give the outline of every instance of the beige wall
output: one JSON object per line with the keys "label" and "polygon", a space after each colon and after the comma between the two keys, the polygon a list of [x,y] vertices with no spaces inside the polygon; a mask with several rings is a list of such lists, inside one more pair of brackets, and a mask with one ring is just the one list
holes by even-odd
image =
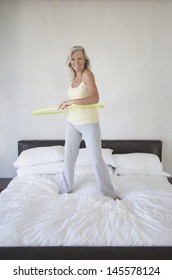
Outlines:
{"label": "beige wall", "polygon": [[100,111],[100,117],[103,139],[161,139],[163,143],[163,162],[165,171],[172,173],[171,159],[172,155],[172,127],[171,123],[172,115],[171,105],[172,101],[172,81],[171,77],[172,69],[172,1],[144,1],[124,0],[120,1],[82,0],[64,0],[31,0],[5,1],[1,0],[0,5],[0,98],[1,102],[0,121],[0,177],[15,176],[15,171],[12,165],[17,156],[17,141],[21,139],[45,139],[64,138],[66,115],[38,116],[32,116],[31,111],[45,107],[54,107],[65,99],[70,79],[68,70],[65,65],[65,60],[69,49],[74,45],[82,45],[86,48],[92,64],[92,69],[95,75],[101,98],[101,103],[105,104],[106,108]]}

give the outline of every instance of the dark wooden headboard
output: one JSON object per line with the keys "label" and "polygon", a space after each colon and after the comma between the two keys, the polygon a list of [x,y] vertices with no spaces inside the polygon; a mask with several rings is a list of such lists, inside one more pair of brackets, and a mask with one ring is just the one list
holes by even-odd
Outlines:
{"label": "dark wooden headboard", "polygon": [[[108,148],[113,150],[113,153],[119,154],[128,153],[140,152],[145,153],[151,153],[157,155],[160,159],[161,161],[162,155],[162,141],[158,140],[102,140],[102,148]],[[58,145],[64,145],[65,141],[66,140],[21,140],[19,141],[18,142],[18,154],[19,154],[23,151],[30,148],[40,147]],[[81,143],[81,148],[85,147],[85,144],[83,140]]]}

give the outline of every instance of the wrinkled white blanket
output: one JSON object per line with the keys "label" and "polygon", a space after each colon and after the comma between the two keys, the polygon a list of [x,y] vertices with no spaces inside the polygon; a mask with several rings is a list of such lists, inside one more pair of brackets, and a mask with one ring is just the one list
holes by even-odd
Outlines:
{"label": "wrinkled white blanket", "polygon": [[100,191],[96,186],[93,175],[89,174],[85,175],[78,175],[75,179],[75,188],[72,194],[58,194],[61,175],[35,175],[24,177],[15,177],[4,191],[0,195],[0,246],[107,246],[172,246],[172,187],[165,177],[159,176],[132,175],[120,176],[111,175],[111,179],[117,194],[120,199],[116,200],[111,199],[102,195]]}

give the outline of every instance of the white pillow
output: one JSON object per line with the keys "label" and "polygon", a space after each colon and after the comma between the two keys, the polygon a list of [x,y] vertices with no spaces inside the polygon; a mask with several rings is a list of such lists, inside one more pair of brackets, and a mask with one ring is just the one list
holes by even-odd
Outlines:
{"label": "white pillow", "polygon": [[146,175],[152,174],[156,175],[169,176],[169,174],[164,172],[162,168],[162,164],[159,159],[157,155],[148,153],[129,153],[127,154],[115,154],[113,155],[114,161],[117,167],[116,168],[114,172],[117,175],[136,174],[148,174]]}
{"label": "white pillow", "polygon": [[[82,148],[79,150],[79,154],[76,162],[76,166],[86,166],[91,165],[90,158],[89,160],[88,152],[86,148]],[[106,148],[102,149],[102,156],[106,165],[110,165],[114,167],[116,167],[113,157],[112,152],[114,151],[110,149],[104,149]]]}
{"label": "white pillow", "polygon": [[145,168],[145,170],[131,169],[125,168],[127,169],[123,168],[117,167],[114,172],[115,175],[126,175],[133,174],[138,175],[136,174],[140,175],[138,174],[143,175],[156,175],[168,177],[172,176],[170,174],[163,171],[150,170],[146,170]]}
{"label": "white pillow", "polygon": [[31,166],[20,167],[18,170],[17,168],[17,175],[20,177],[29,175],[33,175],[37,174],[41,175],[45,174],[50,175],[62,173],[63,169],[63,162],[58,162],[54,163],[43,164]]}
{"label": "white pillow", "polygon": [[17,168],[23,167],[25,166],[29,166],[47,163],[50,163],[62,161],[64,160],[64,146],[50,146],[46,147],[41,147],[33,148],[26,150],[22,152],[14,163],[13,165]]}
{"label": "white pillow", "polygon": [[[42,175],[49,175],[58,174],[63,172],[63,164],[64,162],[60,161],[62,162],[51,163],[47,164],[43,164],[31,166],[27,166],[23,167],[17,169],[17,175],[20,177],[30,175],[37,175],[35,174]],[[91,166],[89,165],[87,166],[75,166],[75,175],[86,174],[93,174],[93,171]],[[113,170],[111,166],[107,166],[108,172],[111,174],[113,174]]]}

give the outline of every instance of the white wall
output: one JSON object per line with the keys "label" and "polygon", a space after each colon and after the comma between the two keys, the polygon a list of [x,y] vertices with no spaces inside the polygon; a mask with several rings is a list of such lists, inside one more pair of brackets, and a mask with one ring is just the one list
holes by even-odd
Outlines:
{"label": "white wall", "polygon": [[54,107],[66,98],[69,81],[69,72],[65,65],[65,60],[69,49],[74,45],[82,45],[86,48],[92,63],[92,69],[95,75],[101,98],[101,103],[105,104],[106,108],[100,111],[100,117],[103,139],[161,139],[163,143],[163,159],[164,169],[172,174],[171,160],[172,156],[172,131],[171,126],[172,112],[171,108],[172,100],[172,81],[171,77],[172,69],[172,1],[144,1],[81,0],[64,0],[20,0],[16,1],[2,0],[0,4],[0,99],[1,103],[0,118],[0,177],[8,177],[16,175],[12,164],[17,156],[17,141],[21,139],[60,139],[64,138],[66,115],[34,116],[30,113],[34,110],[45,107]]}

